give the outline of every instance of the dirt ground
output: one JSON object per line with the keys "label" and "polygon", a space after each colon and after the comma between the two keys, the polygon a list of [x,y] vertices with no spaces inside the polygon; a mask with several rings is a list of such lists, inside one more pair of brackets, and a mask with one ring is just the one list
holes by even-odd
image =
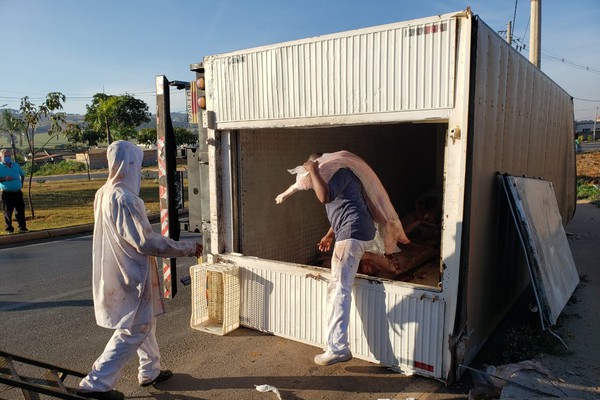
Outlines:
{"label": "dirt ground", "polygon": [[591,178],[593,182],[597,184],[600,183],[600,151],[578,154],[576,159],[577,163],[577,177],[587,177]]}

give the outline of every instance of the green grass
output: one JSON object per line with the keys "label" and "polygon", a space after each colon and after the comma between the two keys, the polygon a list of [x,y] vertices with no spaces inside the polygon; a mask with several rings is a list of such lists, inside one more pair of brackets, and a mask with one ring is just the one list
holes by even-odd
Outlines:
{"label": "green grass", "polygon": [[[41,183],[33,182],[31,189],[32,201],[36,219],[32,219],[28,198],[28,184],[23,189],[26,206],[27,228],[32,231],[46,230],[93,223],[93,203],[95,192],[105,183],[107,179],[76,179],[78,180],[46,181]],[[144,200],[148,214],[159,212],[158,183],[156,179],[142,179],[140,197]],[[0,235],[6,234],[2,229]]]}
{"label": "green grass", "polygon": [[600,201],[600,190],[599,185],[595,184],[593,180],[580,177],[577,180],[577,199],[584,200],[589,200],[595,203]]}

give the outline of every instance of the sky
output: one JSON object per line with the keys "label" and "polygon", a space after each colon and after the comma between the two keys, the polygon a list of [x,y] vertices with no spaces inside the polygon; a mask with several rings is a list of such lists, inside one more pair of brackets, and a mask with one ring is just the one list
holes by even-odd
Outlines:
{"label": "sky", "polygon": [[[0,32],[2,57],[0,61],[0,108],[18,109],[22,97],[27,96],[36,105],[41,104],[48,92],[62,92],[66,97],[63,112],[84,114],[95,92],[116,95],[128,93],[146,102],[153,114],[156,109],[154,81],[157,75],[164,75],[170,80],[195,80],[189,64],[200,62],[206,56],[287,41],[464,10],[468,7],[496,32],[505,31],[508,21],[513,21],[513,39],[528,46],[521,52],[528,58],[530,0],[373,0],[367,1],[345,0],[249,0],[245,1],[227,0],[0,0]],[[541,69],[573,97],[576,120],[592,120],[600,113],[600,0],[540,0],[542,5]],[[171,105],[173,112],[186,112],[184,91],[172,90]]]}

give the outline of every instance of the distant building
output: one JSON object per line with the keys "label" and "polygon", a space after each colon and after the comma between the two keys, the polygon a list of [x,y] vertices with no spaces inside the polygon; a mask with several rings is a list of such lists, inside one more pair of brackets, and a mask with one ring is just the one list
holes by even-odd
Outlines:
{"label": "distant building", "polygon": [[[593,120],[582,120],[575,122],[575,131],[577,137],[583,136],[584,140],[590,140],[593,138],[594,122]],[[600,122],[596,122],[596,138],[600,138]]]}

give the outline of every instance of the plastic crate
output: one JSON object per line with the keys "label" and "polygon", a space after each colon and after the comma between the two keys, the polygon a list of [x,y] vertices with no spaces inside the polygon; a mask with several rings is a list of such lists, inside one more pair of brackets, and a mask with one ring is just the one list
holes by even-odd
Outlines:
{"label": "plastic crate", "polygon": [[224,335],[239,327],[240,297],[239,267],[231,265],[215,264],[203,264],[190,267],[190,273],[192,284],[192,303],[191,328],[213,334]]}

